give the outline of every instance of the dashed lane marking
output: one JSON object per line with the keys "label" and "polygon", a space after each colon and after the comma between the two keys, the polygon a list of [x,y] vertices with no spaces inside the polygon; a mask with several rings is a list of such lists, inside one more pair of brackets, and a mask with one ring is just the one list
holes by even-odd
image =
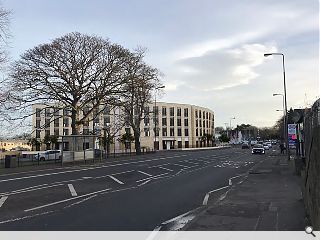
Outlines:
{"label": "dashed lane marking", "polygon": [[123,182],[116,178],[110,175],[107,175],[116,182],[122,185],[125,184]]}
{"label": "dashed lane marking", "polygon": [[139,187],[144,185],[151,181],[151,179],[148,180],[138,185]]}

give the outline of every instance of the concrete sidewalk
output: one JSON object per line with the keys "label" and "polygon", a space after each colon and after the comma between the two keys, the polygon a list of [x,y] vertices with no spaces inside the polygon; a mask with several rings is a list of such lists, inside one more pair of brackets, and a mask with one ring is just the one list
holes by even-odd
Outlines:
{"label": "concrete sidewalk", "polygon": [[302,182],[301,177],[294,175],[294,161],[287,162],[286,157],[276,153],[271,154],[273,155],[266,156],[266,159],[255,166],[243,180],[239,179],[239,183],[233,185],[223,197],[217,200],[217,197],[210,197],[207,207],[197,216],[185,226],[183,230],[198,231],[204,230],[209,231],[249,231],[253,230],[270,231],[300,231],[305,229],[305,213],[301,190]]}

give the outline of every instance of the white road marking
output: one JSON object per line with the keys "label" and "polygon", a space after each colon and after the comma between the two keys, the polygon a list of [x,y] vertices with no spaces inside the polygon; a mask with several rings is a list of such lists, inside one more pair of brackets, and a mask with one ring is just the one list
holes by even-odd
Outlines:
{"label": "white road marking", "polygon": [[70,198],[55,202],[51,203],[36,207],[29,209],[24,210],[24,212],[27,212],[36,210],[47,207],[55,205],[69,201],[76,200],[74,199],[82,198],[88,196],[94,195],[98,193],[102,193],[107,191],[112,189],[110,188],[106,189],[105,189],[98,191],[90,193],[75,197]]}
{"label": "white road marking", "polygon": [[4,203],[8,198],[8,196],[2,196],[0,199],[0,209]]}
{"label": "white road marking", "polygon": [[80,204],[88,200],[97,196],[97,194],[95,195],[93,195],[79,201],[71,204],[63,208],[68,208],[73,206],[76,205]]}
{"label": "white road marking", "polygon": [[110,175],[108,175],[109,177],[118,183],[123,185],[124,183],[118,179]]}
{"label": "white road marking", "polygon": [[171,165],[174,165],[179,166],[184,168],[189,167],[184,165],[174,163]]}
{"label": "white road marking", "polygon": [[161,176],[166,175],[169,173],[164,173],[162,174],[156,175],[151,177],[139,180],[136,181],[137,183],[145,181],[151,179],[155,179]]}
{"label": "white road marking", "polygon": [[138,185],[138,186],[142,186],[146,184],[151,181],[151,180],[152,179],[148,180]]}
{"label": "white road marking", "polygon": [[163,167],[159,166],[158,168],[169,171],[174,171],[174,170]]}
{"label": "white road marking", "polygon": [[[44,184],[43,187],[39,187],[37,188],[35,187],[31,187],[23,189],[13,191],[4,193],[0,193],[0,195],[14,195],[22,193],[30,192],[39,190],[53,187],[64,185],[65,184],[60,184],[50,185]],[[46,185],[48,186],[45,186]]]}
{"label": "white road marking", "polygon": [[138,172],[151,177],[154,176],[150,174],[139,170],[140,171],[136,171]]}
{"label": "white road marking", "polygon": [[19,221],[25,219],[31,218],[34,217],[48,214],[53,212],[55,211],[47,211],[49,212],[45,212],[33,215],[26,216],[19,218],[11,219],[3,221],[0,222],[0,224],[2,224],[12,222]]}
{"label": "white road marking", "polygon": [[77,196],[77,193],[73,185],[72,184],[68,184],[68,187],[72,196],[74,197]]}

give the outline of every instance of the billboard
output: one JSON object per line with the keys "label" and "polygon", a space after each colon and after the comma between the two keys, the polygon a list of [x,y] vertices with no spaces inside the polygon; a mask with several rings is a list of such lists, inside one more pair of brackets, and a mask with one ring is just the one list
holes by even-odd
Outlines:
{"label": "billboard", "polygon": [[288,124],[288,140],[289,148],[294,148],[296,147],[297,133],[296,128],[296,124]]}

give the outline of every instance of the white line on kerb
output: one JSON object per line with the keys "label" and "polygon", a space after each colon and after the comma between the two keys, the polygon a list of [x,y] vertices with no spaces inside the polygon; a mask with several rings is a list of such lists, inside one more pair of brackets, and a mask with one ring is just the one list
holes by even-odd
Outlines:
{"label": "white line on kerb", "polygon": [[8,196],[4,196],[0,198],[0,207],[2,207],[2,206],[6,200],[7,200]]}
{"label": "white line on kerb", "polygon": [[140,171],[136,171],[138,172],[151,177],[154,176],[150,174],[139,170]]}
{"label": "white line on kerb", "polygon": [[124,183],[118,179],[110,175],[108,175],[109,177],[118,183],[123,185]]}
{"label": "white line on kerb", "polygon": [[73,197],[77,196],[77,192],[75,190],[74,186],[72,184],[68,184],[68,189],[69,187],[70,192]]}

